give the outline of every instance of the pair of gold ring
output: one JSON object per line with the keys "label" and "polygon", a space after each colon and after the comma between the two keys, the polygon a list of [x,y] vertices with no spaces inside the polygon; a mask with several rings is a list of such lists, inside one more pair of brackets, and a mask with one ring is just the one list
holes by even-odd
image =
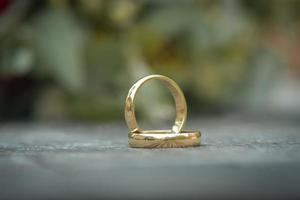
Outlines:
{"label": "pair of gold ring", "polygon": [[[199,146],[201,141],[201,134],[199,131],[189,130],[182,130],[185,124],[187,117],[187,107],[185,98],[183,93],[178,85],[171,79],[165,76],[159,75],[151,75],[143,78],[137,81],[130,89],[125,102],[125,119],[130,130],[128,137],[128,142],[131,147],[142,148],[165,148],[184,147]],[[135,112],[135,108],[134,101],[137,93],[141,86],[148,81],[153,79],[162,81],[171,92],[173,97],[175,101],[176,113],[176,117],[175,122],[171,130],[142,130],[139,126],[136,119]]]}

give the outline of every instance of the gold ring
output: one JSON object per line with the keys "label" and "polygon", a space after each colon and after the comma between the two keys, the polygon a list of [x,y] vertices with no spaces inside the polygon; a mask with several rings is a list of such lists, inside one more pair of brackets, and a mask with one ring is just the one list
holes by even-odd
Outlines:
{"label": "gold ring", "polygon": [[[125,102],[125,119],[130,130],[129,137],[129,144],[131,147],[144,148],[161,148],[180,147],[199,146],[201,139],[201,133],[198,131],[187,131],[182,129],[186,121],[187,115],[187,107],[185,98],[183,93],[178,85],[171,79],[165,76],[159,75],[151,75],[143,78],[137,81],[130,89]],[[141,86],[148,81],[154,79],[162,81],[168,88],[170,90],[175,101],[176,112],[176,116],[175,123],[171,130],[142,130],[138,125],[135,114],[135,108],[134,101],[136,94]]]}

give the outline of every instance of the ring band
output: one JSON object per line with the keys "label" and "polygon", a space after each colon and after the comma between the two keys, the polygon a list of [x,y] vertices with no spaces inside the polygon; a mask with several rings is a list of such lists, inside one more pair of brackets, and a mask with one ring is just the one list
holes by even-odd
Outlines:
{"label": "ring band", "polygon": [[[130,130],[129,137],[129,145],[132,147],[155,148],[172,147],[179,147],[196,146],[200,145],[201,133],[198,131],[181,131],[186,121],[187,115],[187,107],[185,98],[183,93],[178,85],[171,79],[165,76],[159,75],[151,75],[143,78],[137,81],[130,89],[125,102],[125,119]],[[136,119],[135,112],[135,107],[134,103],[135,97],[140,87],[148,81],[153,79],[162,81],[167,87],[170,90],[175,101],[176,113],[176,117],[175,122],[171,130],[142,130],[139,126]]]}
{"label": "ring band", "polygon": [[179,133],[181,130],[186,120],[187,112],[186,100],[182,92],[179,87],[174,81],[167,77],[160,75],[151,75],[143,78],[136,82],[131,88],[126,99],[125,106],[125,118],[129,128],[132,133],[135,133],[142,132],[142,130],[138,125],[135,114],[135,107],[134,102],[136,94],[142,85],[148,81],[154,79],[163,81],[165,84],[170,90],[175,100],[176,112],[176,116],[175,123],[172,129],[174,133]]}

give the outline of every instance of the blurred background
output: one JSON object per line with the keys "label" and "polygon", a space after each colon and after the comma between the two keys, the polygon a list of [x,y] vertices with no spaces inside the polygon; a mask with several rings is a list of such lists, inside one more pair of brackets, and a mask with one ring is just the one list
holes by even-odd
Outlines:
{"label": "blurred background", "polygon": [[[256,117],[267,116],[290,120],[300,120],[300,0],[164,0],[47,0],[43,1],[33,0],[0,0],[0,121],[76,120],[100,122],[109,121],[123,121],[123,112],[124,100],[131,85],[141,77],[151,74],[163,74],[175,80],[183,89],[189,105],[189,116],[204,116],[234,114]],[[150,83],[139,93],[138,104],[138,114],[142,119],[166,120],[175,115],[171,94],[159,84]]]}

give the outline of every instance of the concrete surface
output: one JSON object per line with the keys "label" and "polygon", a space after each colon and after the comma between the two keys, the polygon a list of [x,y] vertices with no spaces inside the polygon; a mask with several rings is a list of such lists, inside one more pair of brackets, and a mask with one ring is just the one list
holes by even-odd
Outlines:
{"label": "concrete surface", "polygon": [[187,127],[193,129],[200,129],[203,135],[202,140],[202,146],[194,148],[178,149],[137,149],[129,148],[127,144],[127,136],[128,130],[124,123],[106,124],[54,123],[9,123],[0,125],[0,199],[147,199],[159,198],[164,199],[251,199],[263,198],[268,199],[300,199],[300,124],[285,121],[240,119],[239,117],[221,117],[190,120]]}

